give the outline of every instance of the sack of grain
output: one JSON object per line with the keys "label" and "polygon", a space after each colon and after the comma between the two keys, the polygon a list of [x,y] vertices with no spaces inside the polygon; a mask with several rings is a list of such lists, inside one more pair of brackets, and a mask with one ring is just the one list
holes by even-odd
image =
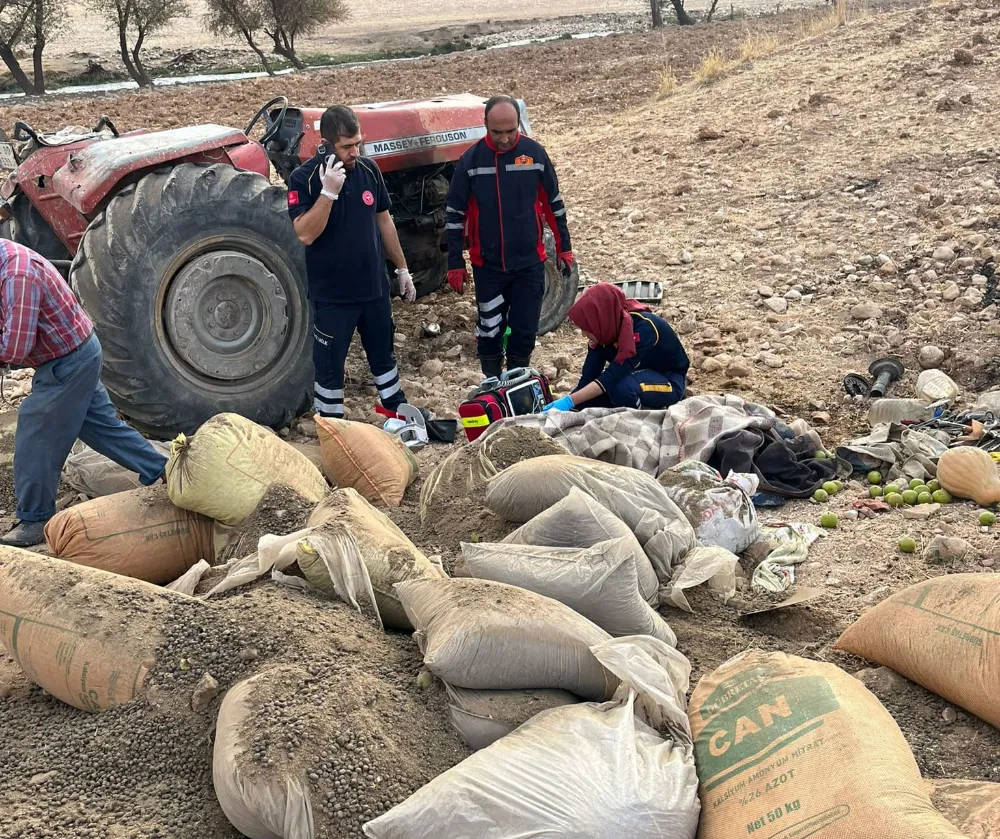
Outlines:
{"label": "sack of grain", "polygon": [[559,547],[587,548],[612,539],[627,539],[634,558],[640,593],[647,602],[656,605],[659,585],[655,570],[632,531],[623,521],[603,507],[584,491],[573,486],[566,497],[538,515],[504,538],[504,543]]}
{"label": "sack of grain", "polygon": [[548,709],[578,703],[583,701],[567,691],[542,689],[538,690],[473,690],[460,688],[446,684],[452,725],[468,745],[474,750],[482,749],[508,734],[533,717]]}
{"label": "sack of grain", "polygon": [[193,436],[178,435],[173,442],[166,472],[170,499],[178,507],[200,513],[229,526],[238,525],[252,513],[272,483],[284,483],[308,500],[318,502],[325,496],[328,486],[322,474],[306,457],[270,431],[236,414],[223,413],[205,422]]}
{"label": "sack of grain", "polygon": [[677,638],[666,622],[642,597],[639,590],[632,544],[628,539],[617,539],[598,543],[590,548],[567,548],[497,543],[461,544],[465,567],[471,577],[496,581],[523,588],[559,601],[592,621],[612,636],[651,635],[674,647]]}
{"label": "sack of grain", "polygon": [[370,504],[355,489],[338,489],[314,510],[306,524],[315,530],[307,536],[313,551],[302,551],[296,561],[307,580],[330,594],[336,593],[327,563],[352,569],[360,563],[367,569],[379,614],[386,627],[407,630],[413,629],[394,589],[395,584],[407,580],[445,578],[444,572],[429,561],[426,557],[391,520]]}
{"label": "sack of grain", "polygon": [[413,580],[397,584],[395,590],[416,632],[416,639],[423,653],[425,666],[447,684],[468,689],[497,690],[549,688],[566,690],[585,699],[609,699],[619,683],[592,655],[590,647],[611,637],[606,632],[562,603],[520,588],[490,581],[466,578]]}
{"label": "sack of grain", "polygon": [[997,703],[1000,689],[1000,620],[1000,576],[989,574],[953,574],[934,578],[914,585],[890,597],[863,614],[837,641],[836,648],[888,667],[1000,728],[1000,707]]}
{"label": "sack of grain", "polygon": [[421,486],[420,503],[421,522],[426,522],[435,510],[449,503],[450,498],[464,496],[485,485],[488,480],[513,463],[546,455],[565,454],[565,449],[539,430],[499,424],[492,426],[475,441],[466,444],[450,455],[431,471]]}
{"label": "sack of grain", "polygon": [[59,512],[47,522],[45,529],[46,542],[53,555],[68,561],[161,585],[174,581],[200,560],[214,561],[216,554],[213,542],[213,521],[207,517],[178,508],[169,499],[166,487],[160,485],[131,490],[93,499]]}
{"label": "sack of grain", "polygon": [[491,510],[509,521],[523,523],[540,514],[566,497],[574,486],[580,488],[625,523],[633,532],[651,561],[661,583],[670,582],[674,567],[695,544],[695,533],[687,519],[653,477],[636,469],[569,455],[539,457],[513,465],[492,479],[487,485],[486,504]]}
{"label": "sack of grain", "polygon": [[[68,457],[63,468],[63,479],[71,488],[92,498],[104,496],[135,489],[141,486],[138,474],[130,471],[98,452],[83,444],[78,444],[80,448]],[[169,444],[151,440],[152,447],[167,457],[171,454]]]}
{"label": "sack of grain", "polygon": [[694,839],[698,828],[698,781],[691,747],[690,730],[684,712],[684,692],[690,667],[680,654],[655,639],[619,639],[593,647],[593,654],[622,680],[622,687],[613,702],[577,704],[541,712],[498,742],[478,752],[429,783],[386,814],[363,825],[368,839],[441,839],[445,837],[473,837],[477,839],[522,839],[526,837],[585,837],[589,839]]}
{"label": "sack of grain", "polygon": [[701,680],[691,699],[689,709],[701,786],[702,817],[700,835],[703,839],[743,839],[756,833],[774,839],[820,835],[831,839],[877,835],[882,839],[960,839],[960,834],[932,807],[911,751],[892,717],[860,682],[836,666],[782,654],[751,651],[735,657]]}
{"label": "sack of grain", "polygon": [[[755,508],[748,493],[735,481],[727,481],[713,467],[699,461],[687,460],[660,474],[657,479],[694,528],[699,542],[705,546],[721,547],[737,555],[745,551],[760,536],[760,527]],[[756,475],[748,475],[744,477],[755,486],[758,480]]]}
{"label": "sack of grain", "polygon": [[162,630],[172,607],[179,603],[192,604],[197,601],[142,581],[12,548],[0,548],[0,642],[32,681],[63,702],[85,711],[100,711],[126,703],[145,692],[145,681],[154,662],[156,650],[163,640]]}
{"label": "sack of grain", "polygon": [[418,464],[406,446],[399,438],[371,425],[339,419],[324,418],[316,416],[316,426],[323,457],[324,473],[333,485],[355,489],[370,503],[386,506],[399,506],[406,490],[419,473]]}

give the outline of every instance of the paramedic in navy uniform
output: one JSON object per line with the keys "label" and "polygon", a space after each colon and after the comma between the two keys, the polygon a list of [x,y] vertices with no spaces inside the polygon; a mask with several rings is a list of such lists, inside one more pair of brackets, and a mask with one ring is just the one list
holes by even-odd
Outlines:
{"label": "paramedic in navy uniform", "polygon": [[520,117],[517,102],[511,96],[497,95],[485,104],[486,137],[471,146],[458,160],[447,200],[448,282],[460,294],[468,279],[462,247],[467,244],[473,269],[478,315],[476,334],[481,367],[486,377],[499,376],[504,364],[503,336],[509,324],[510,334],[506,348],[506,369],[528,367],[535,344],[545,287],[546,251],[543,238],[543,219],[554,234],[558,267],[569,278],[574,262],[564,203],[560,194],[555,169],[544,148],[536,141],[520,134]]}
{"label": "paramedic in navy uniform", "polygon": [[390,197],[377,163],[361,154],[363,140],[357,115],[350,108],[334,105],[321,116],[320,131],[323,141],[317,155],[293,171],[288,184],[288,208],[298,237],[305,246],[309,296],[314,312],[314,409],[319,416],[344,418],[344,376],[346,359],[354,333],[357,329],[384,409],[394,410],[406,400],[400,381],[395,356],[390,284],[385,271],[385,255],[395,264],[399,293],[408,303],[416,299],[415,290],[390,212]]}

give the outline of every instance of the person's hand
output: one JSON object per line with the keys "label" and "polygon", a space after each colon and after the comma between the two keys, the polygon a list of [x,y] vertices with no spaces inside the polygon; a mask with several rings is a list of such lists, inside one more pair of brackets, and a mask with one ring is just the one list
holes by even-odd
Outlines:
{"label": "person's hand", "polygon": [[396,269],[396,274],[399,284],[399,290],[400,294],[406,302],[414,302],[416,298],[416,290],[410,273],[407,268]]}
{"label": "person's hand", "polygon": [[322,193],[334,200],[338,197],[343,187],[346,177],[346,173],[342,162],[338,160],[334,163],[334,156],[330,155],[326,159],[325,163],[320,165],[320,177]]}
{"label": "person's hand", "polygon": [[543,407],[543,412],[547,412],[551,410],[560,411],[571,411],[575,406],[571,396],[567,395]]}
{"label": "person's hand", "polygon": [[568,251],[557,254],[557,264],[564,277],[570,278],[572,274],[572,270],[575,264],[575,257],[572,251]]}
{"label": "person's hand", "polygon": [[464,286],[468,281],[468,274],[465,268],[459,269],[452,269],[448,271],[447,278],[449,284],[454,291],[459,294],[463,293]]}

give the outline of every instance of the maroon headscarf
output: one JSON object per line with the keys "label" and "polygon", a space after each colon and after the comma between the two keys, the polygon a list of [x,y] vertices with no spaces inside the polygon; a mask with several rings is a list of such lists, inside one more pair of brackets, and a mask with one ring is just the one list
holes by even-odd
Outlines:
{"label": "maroon headscarf", "polygon": [[582,330],[594,336],[598,344],[604,346],[617,345],[618,351],[614,362],[621,363],[636,355],[635,339],[630,312],[651,311],[648,306],[636,300],[627,298],[619,287],[609,283],[599,283],[586,290],[567,312],[567,318]]}

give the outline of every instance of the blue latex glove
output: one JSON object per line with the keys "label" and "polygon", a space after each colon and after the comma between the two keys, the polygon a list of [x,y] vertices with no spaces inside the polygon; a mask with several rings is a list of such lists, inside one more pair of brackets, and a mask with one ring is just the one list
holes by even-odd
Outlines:
{"label": "blue latex glove", "polygon": [[567,395],[543,407],[543,412],[547,412],[551,410],[562,411],[571,411],[575,406],[572,400],[571,396]]}

